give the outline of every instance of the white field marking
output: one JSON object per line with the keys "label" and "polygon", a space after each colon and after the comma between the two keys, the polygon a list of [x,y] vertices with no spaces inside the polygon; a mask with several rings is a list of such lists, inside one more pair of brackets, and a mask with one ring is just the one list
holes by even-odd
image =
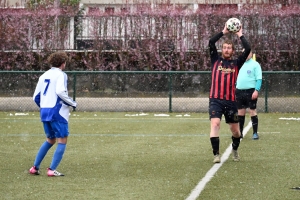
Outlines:
{"label": "white field marking", "polygon": [[168,114],[154,114],[154,116],[161,116],[166,117],[171,115]]}
{"label": "white field marking", "polygon": [[[94,118],[88,117],[86,117],[80,118],[73,117],[69,120],[73,121],[80,120],[131,120],[134,118],[125,118],[127,117],[121,118],[122,117],[115,118],[97,117],[92,117]],[[0,116],[0,120],[12,120],[10,119],[18,120],[22,119],[23,120],[34,120],[39,119],[39,116],[34,117],[36,118],[29,117],[23,118],[7,117],[1,118]],[[193,118],[186,117],[178,118],[177,116],[177,119],[188,120],[207,120],[205,121],[210,122],[208,118],[204,118],[198,117],[200,118],[192,117]],[[148,118],[140,117],[137,119],[143,119],[160,120],[174,120],[174,117],[170,116],[172,117],[166,118],[167,117],[161,118],[156,117],[152,118]]]}
{"label": "white field marking", "polygon": [[29,113],[15,113],[16,116],[27,115],[29,115]]}
{"label": "white field marking", "polygon": [[270,134],[280,134],[282,132],[259,132],[257,133]]}
{"label": "white field marking", "polygon": [[[141,137],[145,138],[148,137],[178,137],[182,138],[185,137],[207,137],[207,135],[206,133],[202,133],[192,134],[194,133],[186,134],[171,134],[173,133],[167,134],[169,133],[163,134],[158,133],[150,134],[137,133],[135,134],[119,134],[101,133],[83,133],[85,134],[79,133],[73,133],[72,136],[77,137],[89,137],[87,136],[96,137],[137,137]],[[21,133],[13,134],[1,133],[1,130],[0,132],[0,138],[9,136],[10,137],[30,137],[37,136],[39,137],[43,135],[41,133],[37,134],[33,134]]]}
{"label": "white field marking", "polygon": [[282,118],[284,117],[278,119],[285,120],[295,120],[299,121],[300,119],[300,118],[293,118],[295,117],[287,118]]}
{"label": "white field marking", "polygon": [[125,114],[125,116],[138,116],[138,114]]}
{"label": "white field marking", "polygon": [[150,114],[145,113],[141,113],[139,114],[125,114],[125,116],[146,116]]}
{"label": "white field marking", "polygon": [[[231,143],[228,148],[225,151],[221,158],[221,163],[217,164],[214,164],[212,168],[206,173],[205,177],[201,179],[201,180],[197,185],[191,192],[190,195],[185,199],[188,200],[196,200],[199,196],[202,191],[208,182],[212,179],[214,175],[222,165],[229,157],[231,153],[232,149]],[[252,126],[251,120],[243,131],[243,135],[245,136]]]}
{"label": "white field marking", "polygon": [[140,113],[139,116],[145,116],[150,114],[144,113]]}
{"label": "white field marking", "polygon": [[186,114],[183,115],[179,114],[181,115],[176,115],[176,117],[183,117],[181,116],[186,117],[190,117],[192,115]]}

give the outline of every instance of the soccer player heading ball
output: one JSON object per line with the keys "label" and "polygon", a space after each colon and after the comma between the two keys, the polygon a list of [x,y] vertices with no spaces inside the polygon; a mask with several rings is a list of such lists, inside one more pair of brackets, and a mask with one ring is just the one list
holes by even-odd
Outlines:
{"label": "soccer player heading ball", "polygon": [[232,152],[234,161],[238,161],[241,160],[237,151],[240,143],[240,138],[241,134],[239,129],[238,112],[237,106],[235,100],[235,88],[238,72],[246,60],[251,50],[251,48],[248,42],[242,32],[242,27],[240,27],[239,31],[235,33],[241,41],[245,51],[240,54],[237,59],[232,59],[235,50],[233,42],[229,40],[223,40],[222,47],[221,56],[218,55],[218,52],[215,44],[220,38],[229,33],[226,22],[223,31],[215,35],[209,40],[209,44],[211,63],[212,78],[209,101],[209,116],[211,123],[210,139],[214,156],[213,163],[220,163],[221,159],[219,149],[220,142],[219,133],[222,115],[224,115],[226,124],[229,124],[230,131],[232,132]]}

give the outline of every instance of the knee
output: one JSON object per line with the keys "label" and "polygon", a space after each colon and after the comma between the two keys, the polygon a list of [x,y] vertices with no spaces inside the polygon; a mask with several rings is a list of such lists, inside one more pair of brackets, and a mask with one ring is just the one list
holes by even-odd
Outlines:
{"label": "knee", "polygon": [[249,114],[250,112],[250,116],[256,116],[257,115],[256,110],[251,110],[250,108]]}
{"label": "knee", "polygon": [[238,130],[230,130],[232,131],[232,135],[238,137],[240,136],[240,131]]}
{"label": "knee", "polygon": [[213,128],[218,128],[216,129],[220,128],[220,122],[212,121],[211,124],[212,129]]}
{"label": "knee", "polygon": [[47,142],[53,145],[56,143],[56,138],[50,139],[51,138],[47,138]]}
{"label": "knee", "polygon": [[58,138],[58,143],[65,144],[67,143],[67,137],[63,138]]}
{"label": "knee", "polygon": [[239,137],[240,135],[240,130],[238,124],[236,125],[231,125],[230,127],[231,133],[232,131],[233,136]]}
{"label": "knee", "polygon": [[219,132],[220,128],[220,124],[212,124],[211,127],[211,132],[217,134]]}

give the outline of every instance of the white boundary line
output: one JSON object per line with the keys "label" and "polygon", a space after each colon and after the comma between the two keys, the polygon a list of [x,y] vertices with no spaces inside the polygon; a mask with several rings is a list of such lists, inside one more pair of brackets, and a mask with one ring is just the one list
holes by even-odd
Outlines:
{"label": "white boundary line", "polygon": [[[196,200],[199,196],[202,191],[206,185],[213,177],[218,170],[222,165],[229,157],[231,153],[232,148],[231,143],[228,148],[225,151],[221,158],[221,163],[217,164],[214,164],[212,168],[206,173],[205,177],[201,179],[201,180],[197,185],[191,192],[190,195],[185,199],[188,200]],[[243,135],[245,136],[252,126],[251,120],[243,131]]]}
{"label": "white boundary line", "polygon": [[300,119],[300,118],[295,118],[293,117],[287,118],[282,117],[278,119],[283,120],[295,120],[299,121]]}

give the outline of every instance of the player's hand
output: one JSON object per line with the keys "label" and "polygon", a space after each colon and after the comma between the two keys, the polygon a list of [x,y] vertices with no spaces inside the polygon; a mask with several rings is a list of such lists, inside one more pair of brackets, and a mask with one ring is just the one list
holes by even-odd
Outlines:
{"label": "player's hand", "polygon": [[77,106],[77,104],[76,101],[74,105],[71,105],[73,106],[71,107],[75,109]]}
{"label": "player's hand", "polygon": [[227,28],[227,24],[226,26],[227,22],[226,22],[222,32],[223,32],[224,35],[230,32],[229,31]]}
{"label": "player's hand", "polygon": [[238,37],[241,37],[243,35],[242,30],[242,25],[241,23],[241,27],[239,31],[235,33]]}
{"label": "player's hand", "polygon": [[254,100],[258,98],[258,92],[259,91],[255,90],[252,95],[252,100]]}

